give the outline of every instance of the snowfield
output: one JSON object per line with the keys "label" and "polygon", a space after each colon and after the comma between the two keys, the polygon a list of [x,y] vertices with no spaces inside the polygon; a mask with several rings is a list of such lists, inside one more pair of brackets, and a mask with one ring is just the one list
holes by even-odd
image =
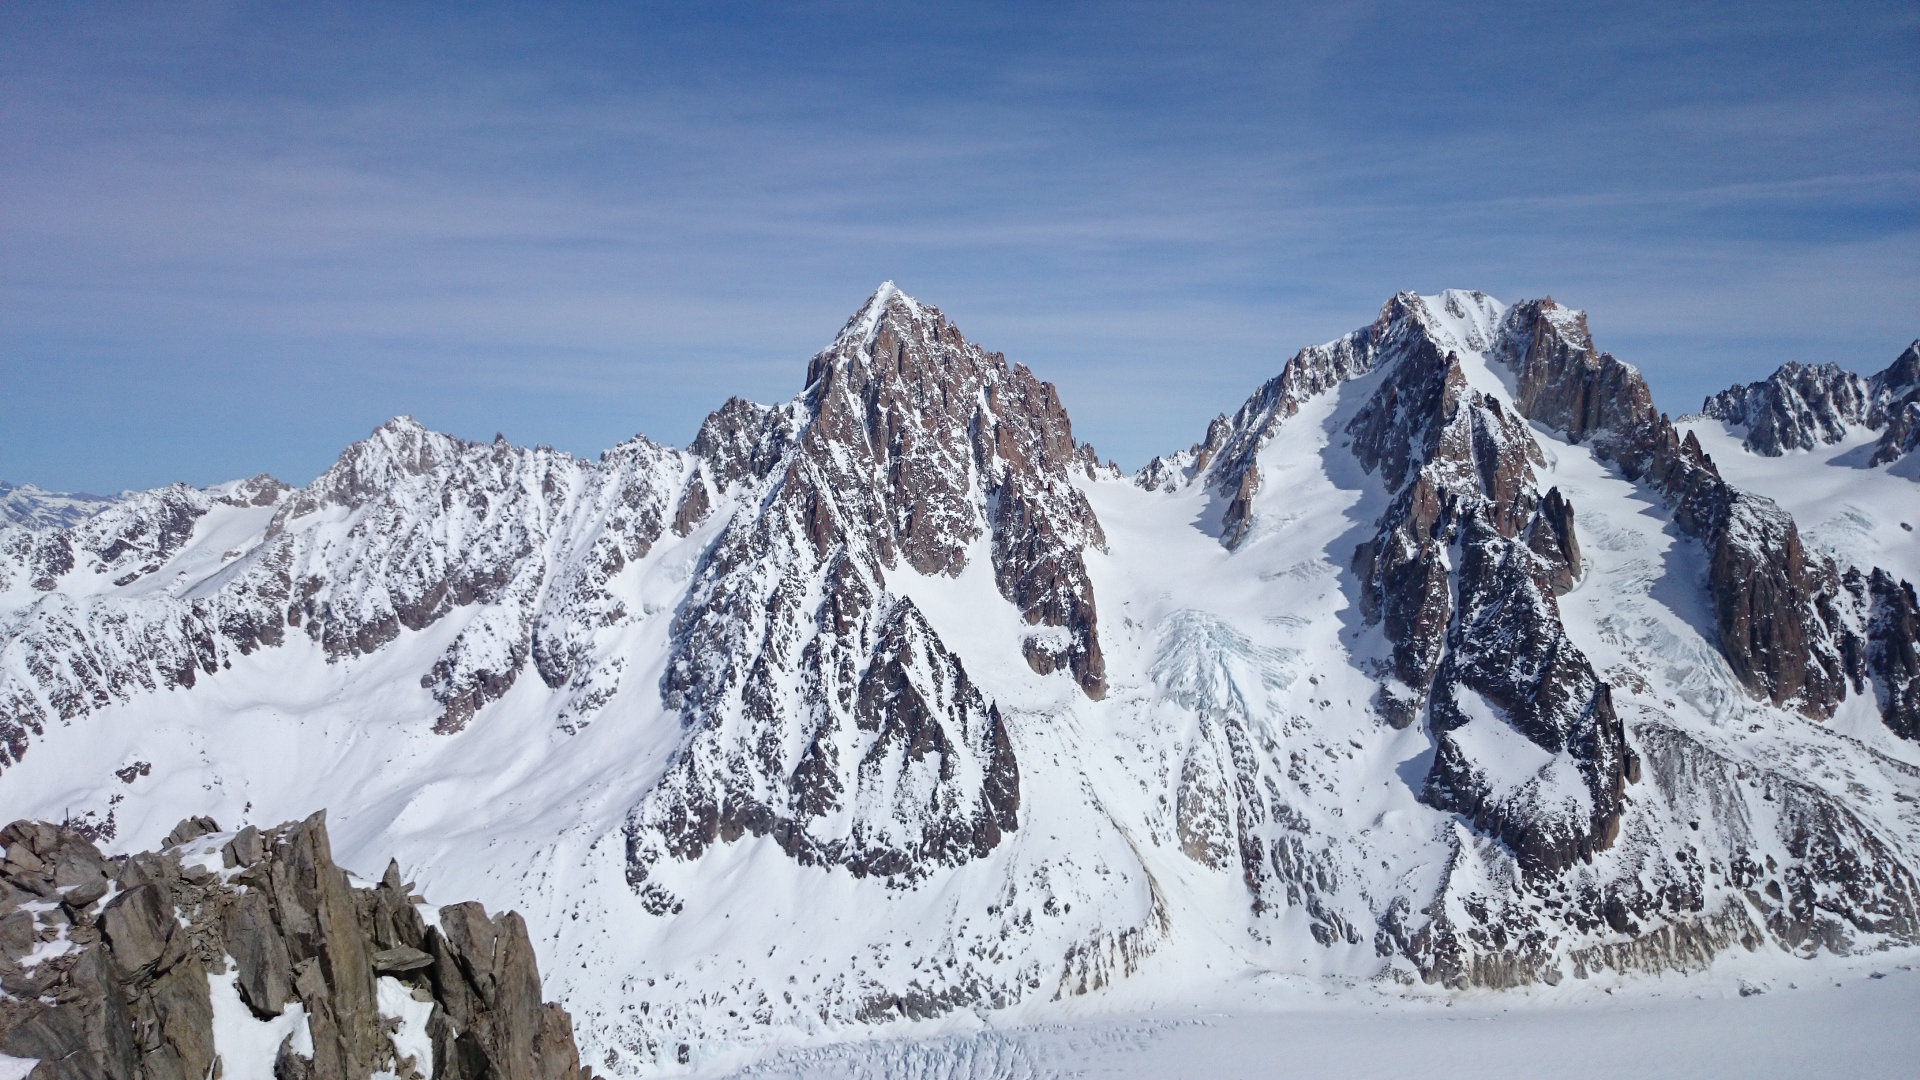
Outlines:
{"label": "snowfield", "polygon": [[914,1039],[893,1039],[771,1053],[752,1063],[696,1075],[753,1080],[1024,1080],[1068,1076],[1100,1080],[1212,1080],[1216,1078],[1317,1077],[1365,1080],[1417,1076],[1445,1080],[1534,1075],[1544,1070],[1570,1080],[1801,1080],[1822,1075],[1900,1076],[1909,1074],[1919,1042],[1910,1019],[1920,1000],[1920,975],[1909,966],[1881,965],[1874,971],[1792,972],[1799,982],[1778,982],[1767,990],[1746,982],[1747,997],[1730,984],[1642,987],[1578,1001],[1463,1000],[1446,1005],[1313,1003],[1285,1012],[1192,1010],[1075,1020]]}

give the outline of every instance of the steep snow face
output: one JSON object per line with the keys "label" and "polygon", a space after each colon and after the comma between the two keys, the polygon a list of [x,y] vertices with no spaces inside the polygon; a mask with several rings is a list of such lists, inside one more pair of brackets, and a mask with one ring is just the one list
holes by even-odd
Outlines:
{"label": "steep snow face", "polygon": [[810,362],[802,394],[778,406],[728,401],[683,452],[635,439],[592,461],[386,424],[307,488],[162,489],[78,528],[0,533],[0,707],[13,725],[0,790],[7,817],[71,813],[116,847],[145,845],[189,812],[271,823],[327,806],[343,864],[397,856],[424,889],[521,910],[594,1068],[616,1075],[675,1073],[756,1045],[840,1038],[889,1023],[971,1024],[1195,1001],[1273,1000],[1366,981],[1390,993],[1554,983],[1705,966],[1727,951],[1771,943],[1806,957],[1912,944],[1920,934],[1920,734],[1885,707],[1917,685],[1899,564],[1797,534],[1798,503],[1753,497],[1653,409],[1637,371],[1594,349],[1583,315],[1545,300],[1507,306],[1476,292],[1395,296],[1368,328],[1299,353],[1201,443],[1126,479],[1094,465],[1051,388],[888,285]]}

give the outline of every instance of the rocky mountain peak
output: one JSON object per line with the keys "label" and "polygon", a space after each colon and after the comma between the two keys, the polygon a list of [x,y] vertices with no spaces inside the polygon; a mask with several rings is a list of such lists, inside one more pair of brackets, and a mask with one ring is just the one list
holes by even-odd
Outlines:
{"label": "rocky mountain peak", "polygon": [[1877,425],[1875,392],[1871,381],[1830,363],[1810,365],[1789,362],[1763,381],[1728,389],[1708,398],[1701,410],[1707,415],[1745,428],[1744,443],[1755,452],[1770,456],[1841,442],[1852,427]]}
{"label": "rocky mountain peak", "polygon": [[[1728,485],[1691,432],[1683,438],[1666,416],[1655,409],[1645,380],[1635,368],[1594,347],[1583,318],[1575,320],[1543,302],[1516,305],[1509,314],[1505,336],[1494,354],[1516,377],[1516,403],[1527,418],[1560,430],[1571,440],[1590,443],[1600,458],[1614,462],[1626,476],[1659,494],[1681,531],[1702,543],[1710,562],[1709,588],[1719,644],[1730,668],[1751,693],[1815,717],[1830,716],[1863,676],[1847,674],[1848,659],[1862,648],[1838,608],[1839,569],[1803,545],[1796,522],[1771,501]],[[1836,369],[1794,368],[1742,392],[1742,403],[1799,400],[1803,388],[1829,404],[1856,401],[1854,388]]]}
{"label": "rocky mountain peak", "polygon": [[1479,353],[1489,348],[1499,334],[1506,307],[1483,292],[1451,289],[1430,297],[1405,290],[1386,300],[1372,324],[1331,342],[1301,349],[1231,417],[1223,415],[1210,424],[1206,438],[1176,459],[1157,458],[1145,467],[1135,481],[1149,487],[1165,487],[1203,478],[1227,502],[1221,517],[1221,543],[1236,548],[1253,528],[1252,502],[1261,482],[1256,458],[1281,423],[1297,414],[1306,402],[1389,364],[1410,364],[1433,369],[1430,374],[1441,378],[1450,355]]}
{"label": "rocky mountain peak", "polygon": [[705,557],[675,626],[673,656],[662,684],[669,707],[680,710],[690,732],[666,778],[628,822],[629,876],[653,910],[671,911],[677,903],[658,867],[747,834],[772,836],[800,862],[843,865],[862,875],[909,876],[983,857],[1015,826],[1019,772],[996,710],[909,597],[905,576],[962,577],[985,545],[995,591],[1035,630],[1019,646],[1034,672],[1067,671],[1089,698],[1105,693],[1105,667],[1084,550],[1105,537],[1082,490],[1091,454],[1077,445],[1055,388],[966,340],[938,309],[913,299],[884,284],[809,365],[805,392],[792,406],[770,408],[734,400],[707,419],[693,447],[716,482],[747,493]]}
{"label": "rocky mountain peak", "polygon": [[[890,316],[911,320],[919,315],[919,303],[904,293],[892,280],[881,283],[863,304],[848,319],[832,344],[823,354],[834,353],[851,344],[855,349],[870,347],[879,330],[880,324]],[[808,381],[810,385],[814,380],[814,374],[810,371]]]}
{"label": "rocky mountain peak", "polygon": [[1405,290],[1385,303],[1370,335],[1377,348],[1418,336],[1431,341],[1442,355],[1448,352],[1480,352],[1490,348],[1498,331],[1507,306],[1478,290],[1447,289],[1428,297]]}
{"label": "rocky mountain peak", "polygon": [[[1031,623],[1069,629],[1073,642],[1065,649],[1030,643],[1028,658],[1039,671],[1068,667],[1090,695],[1102,692],[1104,681],[1091,590],[1080,551],[1105,544],[1100,525],[1073,478],[1086,476],[1093,455],[1074,442],[1070,421],[1053,385],[1039,380],[1026,368],[968,342],[938,308],[918,303],[889,283],[880,288],[830,347],[811,360],[805,401],[812,415],[798,447],[806,470],[789,475],[834,496],[811,503],[818,516],[808,527],[823,555],[838,531],[864,531],[882,568],[903,560],[921,574],[957,575],[964,569],[972,542],[987,534],[999,589]],[[1029,642],[1054,642],[1043,634]]]}
{"label": "rocky mountain peak", "polygon": [[1906,456],[1920,439],[1920,340],[1908,346],[1886,369],[1867,378],[1833,364],[1786,363],[1765,380],[1730,388],[1706,398],[1701,412],[1738,430],[1743,444],[1752,452],[1770,457],[1840,443],[1856,430],[1879,431],[1883,434],[1868,464],[1885,465]]}
{"label": "rocky mountain peak", "polygon": [[1873,378],[1878,390],[1893,397],[1902,398],[1920,389],[1920,338],[1913,342],[1885,369]]}
{"label": "rocky mountain peak", "polygon": [[327,506],[353,507],[392,491],[405,478],[430,474],[437,466],[457,458],[465,448],[477,445],[426,428],[410,416],[396,416],[375,428],[368,437],[347,447],[329,468],[291,500],[285,514],[289,518],[305,515]]}

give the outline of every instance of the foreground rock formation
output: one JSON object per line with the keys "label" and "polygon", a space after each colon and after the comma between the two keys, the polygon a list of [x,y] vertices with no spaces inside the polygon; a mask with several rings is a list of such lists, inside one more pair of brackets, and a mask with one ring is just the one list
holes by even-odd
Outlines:
{"label": "foreground rock formation", "polygon": [[224,834],[206,817],[181,822],[160,851],[107,859],[81,832],[41,822],[19,821],[0,831],[0,1054],[36,1061],[30,1080],[195,1080],[273,1076],[277,1080],[365,1080],[372,1076],[481,1080],[585,1080],[566,1011],[541,999],[540,979],[524,921],[514,913],[491,917],[474,902],[440,908],[429,925],[393,863],[377,885],[358,887],[333,861],[323,813],[301,822]]}

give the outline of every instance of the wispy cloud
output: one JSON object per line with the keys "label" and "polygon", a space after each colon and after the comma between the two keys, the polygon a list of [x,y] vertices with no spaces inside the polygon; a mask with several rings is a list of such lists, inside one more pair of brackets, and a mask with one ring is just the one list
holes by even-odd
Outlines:
{"label": "wispy cloud", "polygon": [[289,12],[213,3],[171,18],[87,24],[57,10],[22,13],[1,48],[0,169],[0,476],[96,489],[275,469],[301,480],[384,415],[405,410],[442,424],[591,452],[636,430],[677,441],[730,392],[772,399],[794,393],[805,359],[883,276],[944,307],[971,335],[1059,381],[1080,432],[1128,464],[1187,441],[1298,348],[1361,324],[1397,288],[1479,287],[1509,298],[1548,291],[1591,310],[1602,341],[1643,366],[1669,409],[1816,348],[1857,367],[1880,366],[1920,328],[1920,157],[1911,11],[1891,3],[1837,27],[1812,8],[1649,9],[1616,19],[1425,11],[1389,5],[907,9],[883,7],[645,10],[485,8],[432,20],[385,7]]}

